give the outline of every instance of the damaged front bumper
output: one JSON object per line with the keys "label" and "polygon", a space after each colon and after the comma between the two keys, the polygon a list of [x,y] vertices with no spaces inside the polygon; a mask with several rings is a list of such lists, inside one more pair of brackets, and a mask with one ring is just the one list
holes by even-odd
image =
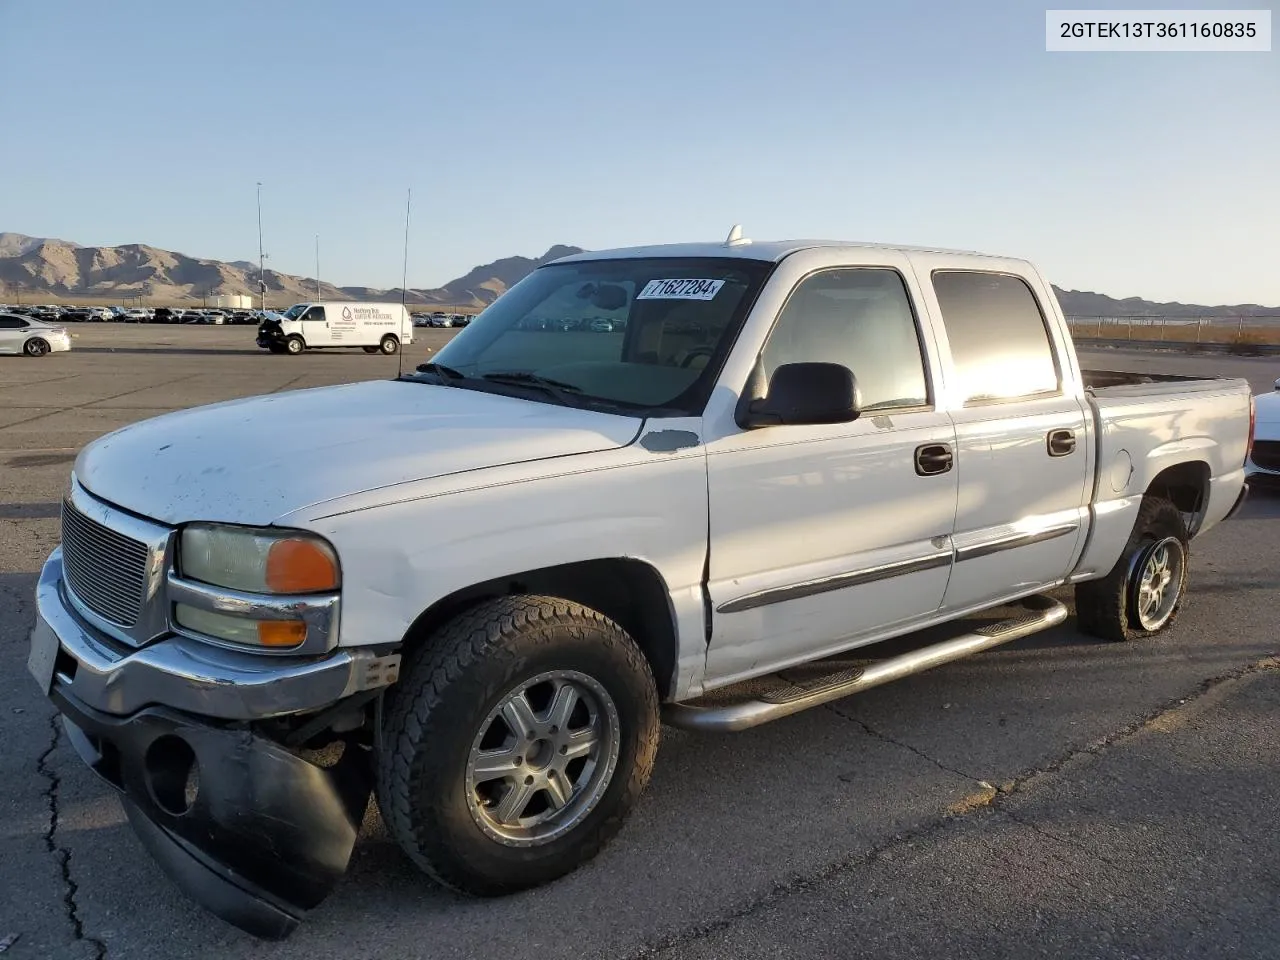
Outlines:
{"label": "damaged front bumper", "polygon": [[243,727],[220,727],[164,708],[148,708],[123,718],[85,707],[55,682],[50,697],[61,712],[70,741],[85,763],[120,792],[130,823],[150,854],[188,896],[221,918],[257,936],[274,940],[289,935],[307,912],[323,900],[345,872],[370,793],[369,761],[356,744],[343,744],[343,755],[331,769],[318,766]]}
{"label": "damaged front bumper", "polygon": [[342,649],[322,658],[269,658],[207,646],[176,636],[140,649],[124,649],[79,620],[63,597],[61,556],[57,550],[46,565],[37,588],[37,619],[31,635],[30,671],[61,713],[71,743],[88,765],[119,792],[131,824],[151,854],[184,892],[214,914],[259,937],[277,939],[288,935],[307,912],[321,902],[345,872],[372,788],[371,763],[367,748],[350,738],[332,742],[316,763],[266,733],[265,718],[284,717],[271,725],[285,729],[292,714],[308,715],[394,681],[399,657]]}

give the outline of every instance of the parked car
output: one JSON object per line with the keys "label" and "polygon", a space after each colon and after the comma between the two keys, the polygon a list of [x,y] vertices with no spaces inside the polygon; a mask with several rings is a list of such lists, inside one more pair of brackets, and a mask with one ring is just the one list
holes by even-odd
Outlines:
{"label": "parked car", "polygon": [[153,311],[147,308],[131,308],[123,312],[122,320],[125,322],[140,323],[148,323],[152,321],[154,315]]}
{"label": "parked car", "polygon": [[1255,399],[1256,421],[1254,438],[1248,463],[1248,471],[1251,476],[1271,481],[1280,480],[1280,379],[1276,379],[1273,392],[1258,395]]}
{"label": "parked car", "polygon": [[62,320],[68,322],[86,322],[95,319],[92,311],[87,308],[72,307],[65,310],[61,315]]}
{"label": "parked car", "polygon": [[165,307],[159,307],[154,310],[152,318],[152,322],[157,323],[174,323],[181,322],[180,316],[181,312]]}
{"label": "parked car", "polygon": [[[1079,630],[1117,642],[1160,634],[1176,619],[1188,586],[1187,545],[1229,517],[1242,501],[1252,402],[1247,382],[1082,370],[1052,286],[1028,261],[912,248],[804,242],[738,244],[729,242],[578,254],[538,267],[486,310],[486,337],[459,336],[406,377],[277,394],[172,413],[99,438],[78,455],[63,516],[64,539],[40,573],[28,666],[85,761],[123,795],[138,837],[192,899],[258,936],[286,936],[343,874],[373,787],[388,831],[426,873],[461,891],[489,896],[548,883],[595,856],[628,818],[654,767],[661,721],[693,730],[740,731],[1054,626],[1069,610],[1045,591],[1074,584]],[[628,338],[526,333],[528,316],[553,316],[590,279],[594,307],[627,313]],[[866,660],[826,665],[827,658],[857,649]],[[115,882],[81,867],[79,886]],[[315,304],[286,313],[305,326]],[[979,667],[963,677],[970,693],[981,684]],[[708,335],[670,333],[676,320]]]}
{"label": "parked car", "polygon": [[0,314],[0,354],[20,354],[32,357],[41,357],[53,352],[62,352],[71,350],[71,338],[65,328],[13,313]]}

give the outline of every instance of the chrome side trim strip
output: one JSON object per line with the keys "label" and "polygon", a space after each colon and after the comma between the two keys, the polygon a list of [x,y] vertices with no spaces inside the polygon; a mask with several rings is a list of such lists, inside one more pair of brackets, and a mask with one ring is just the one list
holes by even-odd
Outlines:
{"label": "chrome side trim strip", "polygon": [[716,613],[731,613],[740,612],[763,606],[915,573],[950,565],[952,561],[952,552],[947,552],[890,563],[858,571],[849,572],[777,588],[773,588],[728,601],[716,608]]}
{"label": "chrome side trim strip", "polygon": [[956,562],[980,558],[1002,551],[1030,545],[1058,538],[1077,531],[1079,527],[1079,521],[1074,521],[1027,532],[1003,536],[995,539],[956,548]]}

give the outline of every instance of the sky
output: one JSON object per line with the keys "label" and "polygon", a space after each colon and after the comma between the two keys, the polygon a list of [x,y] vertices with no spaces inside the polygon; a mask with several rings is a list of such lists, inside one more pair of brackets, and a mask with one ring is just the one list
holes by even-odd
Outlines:
{"label": "sky", "polygon": [[410,286],[437,286],[484,262],[511,255],[537,256],[557,242],[588,248],[723,238],[736,222],[754,239],[825,238],[954,247],[1031,258],[1061,287],[1160,300],[1280,305],[1280,42],[1268,53],[1046,53],[1044,4],[990,0],[861,4],[842,0],[611,0],[595,4],[487,0],[220,0],[214,4],[152,0],[0,0],[0,229],[94,245],[138,242],[207,258],[256,261],[258,182],[268,267],[313,276],[319,234],[321,279],[344,285],[399,286],[403,269],[406,194],[412,189],[408,267]]}

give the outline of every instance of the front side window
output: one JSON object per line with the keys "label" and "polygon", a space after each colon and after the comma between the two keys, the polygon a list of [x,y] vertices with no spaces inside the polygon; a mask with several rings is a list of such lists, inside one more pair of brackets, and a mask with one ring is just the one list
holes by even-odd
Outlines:
{"label": "front side window", "polygon": [[325,322],[326,319],[325,310],[322,306],[312,306],[306,313],[302,320],[309,322]]}
{"label": "front side window", "polygon": [[698,415],[745,315],[773,264],[744,258],[686,258],[614,259],[553,264],[534,271],[467,325],[433,360],[451,372],[446,375],[425,374],[435,382],[470,388],[520,387],[532,399],[589,406],[593,403],[636,414]]}
{"label": "front side window", "polygon": [[788,299],[760,356],[766,380],[783,363],[824,362],[841,364],[855,373],[863,412],[926,405],[929,399],[925,370],[914,315],[902,277],[893,269],[858,268],[822,271],[801,281]]}
{"label": "front side window", "polygon": [[935,271],[932,279],[958,380],[959,397],[967,403],[1009,399],[1056,393],[1060,388],[1058,370],[1042,312],[1031,289],[1021,277],[1005,274],[962,271]]}

